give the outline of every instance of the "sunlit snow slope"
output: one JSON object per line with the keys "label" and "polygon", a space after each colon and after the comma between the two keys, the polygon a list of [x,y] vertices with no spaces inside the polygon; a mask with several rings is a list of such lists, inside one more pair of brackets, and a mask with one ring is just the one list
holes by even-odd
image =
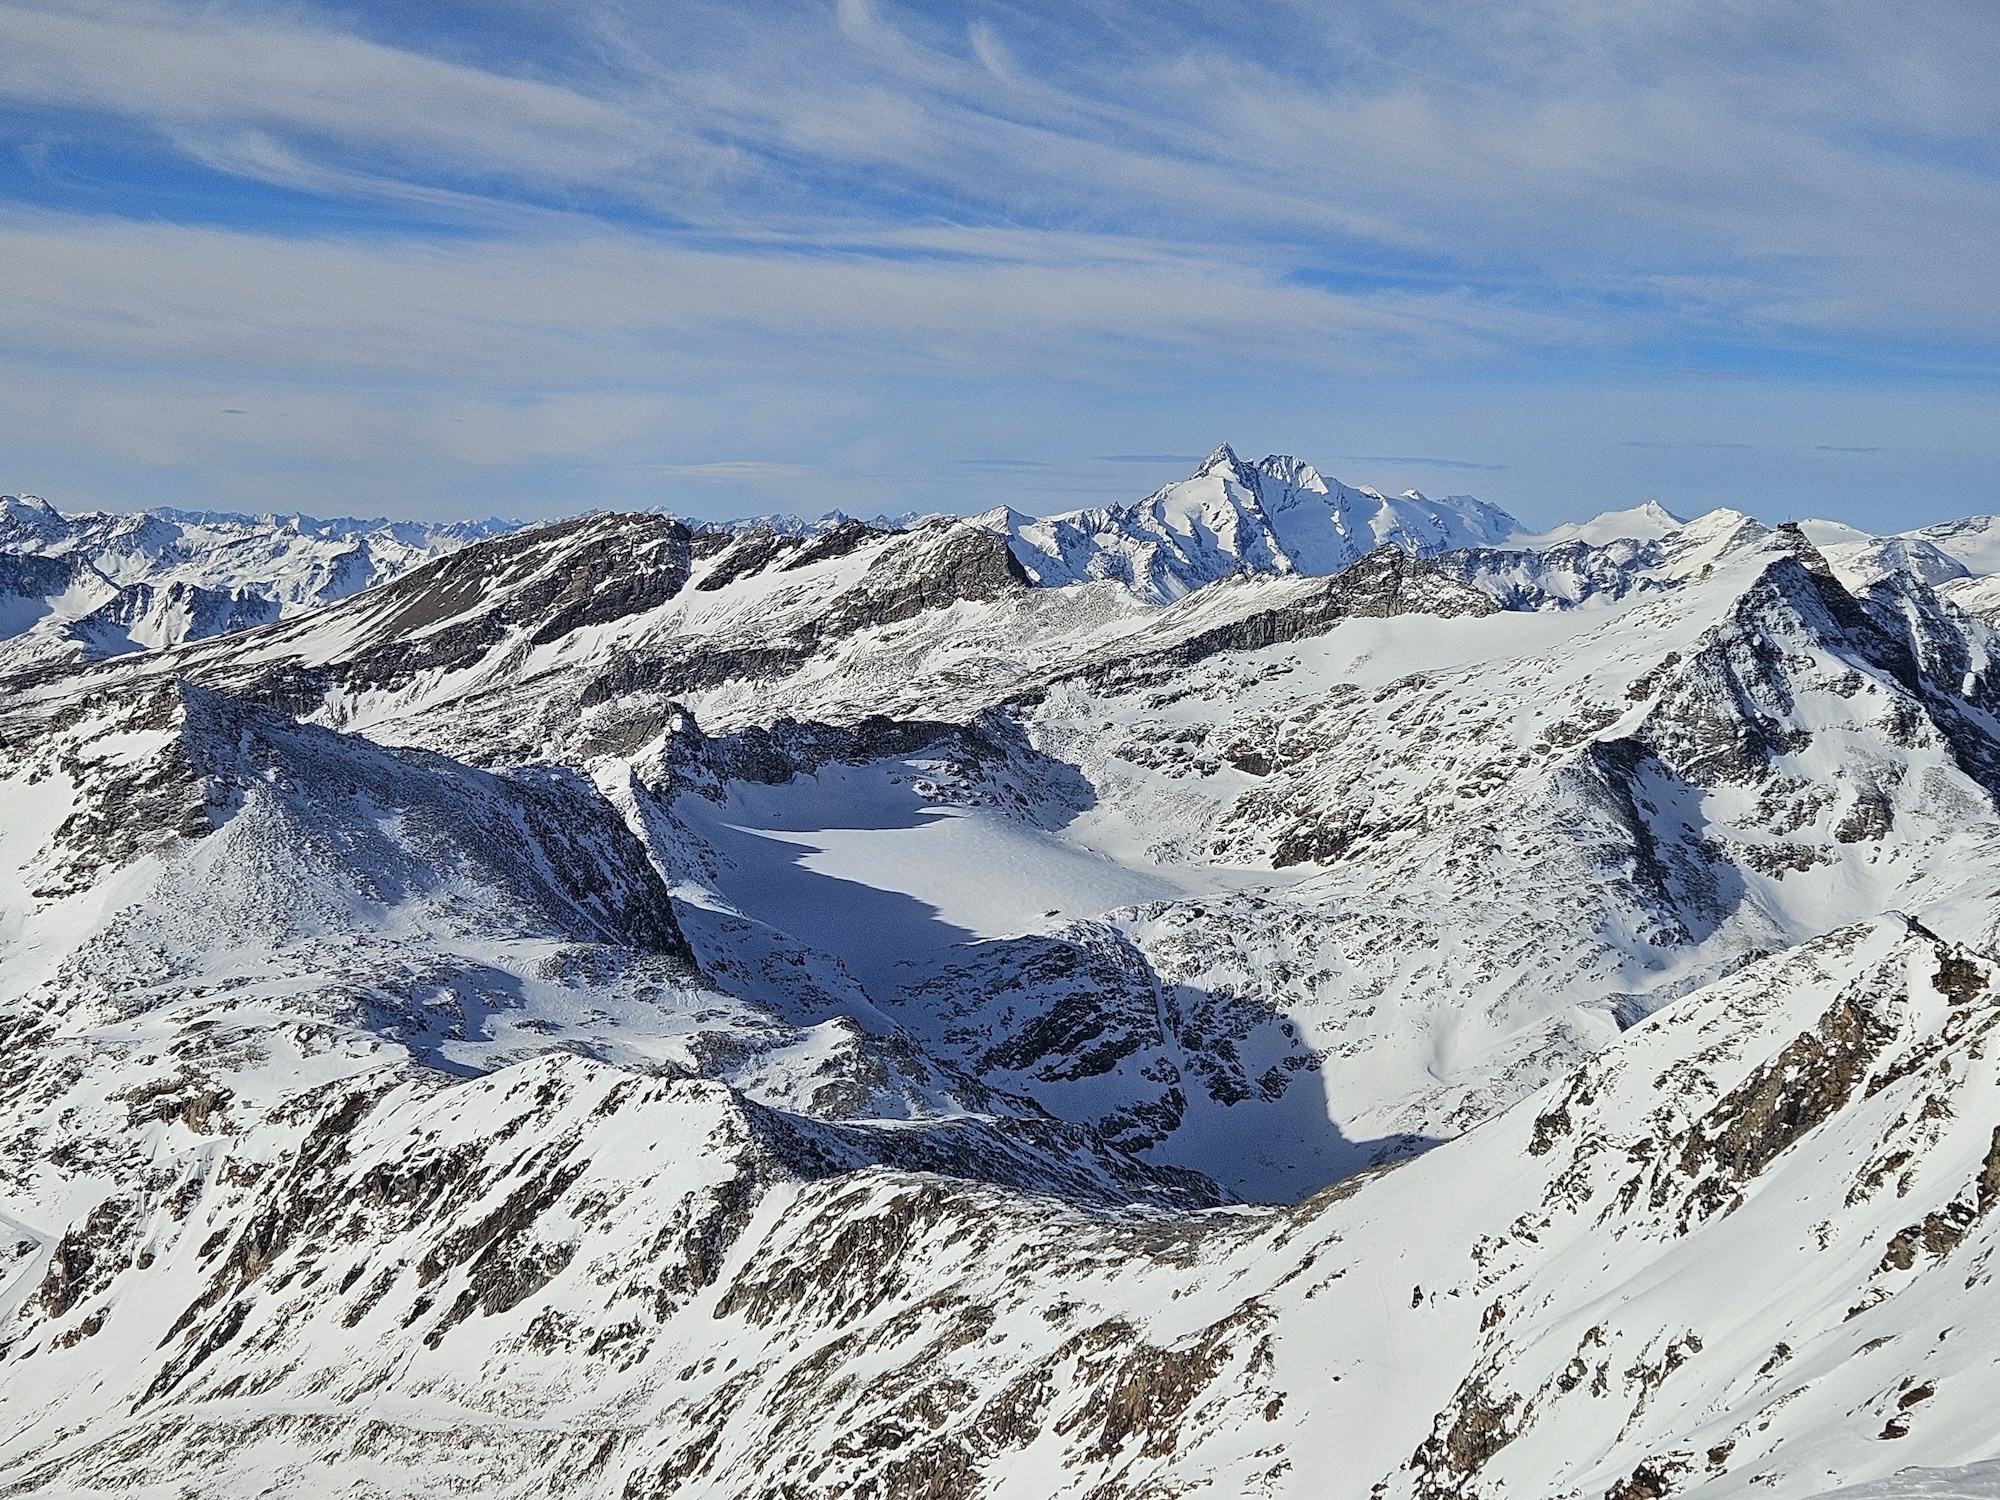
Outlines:
{"label": "sunlit snow slope", "polygon": [[663,515],[599,515],[509,534],[383,538],[417,550],[349,590],[304,587],[321,554],[378,532],[225,518],[69,518],[17,501],[0,543],[0,1169],[0,1495],[972,1497],[1235,1495],[1473,1498],[2000,1494],[1991,1269],[2000,1205],[2000,700],[1983,518],[1898,537],[1635,507],[1530,538],[1491,506],[1346,487],[1292,458],[1246,464],[1222,448],[1191,478],[1134,505],[1052,517],[692,528]]}

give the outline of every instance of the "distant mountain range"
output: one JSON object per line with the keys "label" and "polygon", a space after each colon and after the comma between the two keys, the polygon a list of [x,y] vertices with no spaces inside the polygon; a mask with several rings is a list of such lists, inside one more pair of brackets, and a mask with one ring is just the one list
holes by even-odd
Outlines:
{"label": "distant mountain range", "polygon": [[653,513],[439,527],[170,513],[66,517],[31,499],[0,504],[0,1495],[751,1496],[804,1500],[1283,1495],[1415,1499],[1992,1494],[1992,1259],[2000,1242],[2000,520],[1979,517],[1896,536],[1640,506],[1534,535],[1484,502],[1350,488],[1289,457],[1246,464],[1227,448],[1149,498],[1065,515],[694,525]]}
{"label": "distant mountain range", "polygon": [[93,659],[227,633],[335,602],[458,548],[519,527],[498,521],[431,524],[160,511],[64,515],[37,497],[0,496],[0,641],[0,669],[41,660]]}

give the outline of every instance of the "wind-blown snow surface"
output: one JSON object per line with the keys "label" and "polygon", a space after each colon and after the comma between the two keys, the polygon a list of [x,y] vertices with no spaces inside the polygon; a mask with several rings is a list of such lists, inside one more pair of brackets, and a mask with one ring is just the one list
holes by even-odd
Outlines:
{"label": "wind-blown snow surface", "polygon": [[1611,519],[1527,545],[1469,508],[1437,524],[1283,462],[1216,456],[1197,478],[1088,533],[1079,581],[1039,579],[1012,524],[690,529],[664,516],[598,516],[475,543],[324,608],[95,662],[42,660],[0,690],[0,1494],[783,1496],[1600,1496],[1993,1493],[2000,1025],[2000,725],[1993,628],[1952,601],[1975,567],[1933,583],[1921,546],[1715,514],[1649,531]]}

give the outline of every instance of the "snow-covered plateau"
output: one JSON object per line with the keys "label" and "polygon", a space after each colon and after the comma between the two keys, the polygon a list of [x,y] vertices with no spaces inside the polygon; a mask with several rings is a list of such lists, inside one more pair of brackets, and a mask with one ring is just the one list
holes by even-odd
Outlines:
{"label": "snow-covered plateau", "polygon": [[1430,1500],[2000,1496],[2000,595],[2000,520],[1979,517],[1896,536],[1640,506],[1533,535],[1483,501],[1348,487],[1284,456],[1247,464],[1227,448],[1143,502],[1056,515],[690,526],[661,514],[599,514],[532,528],[152,514],[65,516],[37,500],[0,499],[0,1496],[757,1497],[761,1500],[1155,1500],[1188,1495]]}

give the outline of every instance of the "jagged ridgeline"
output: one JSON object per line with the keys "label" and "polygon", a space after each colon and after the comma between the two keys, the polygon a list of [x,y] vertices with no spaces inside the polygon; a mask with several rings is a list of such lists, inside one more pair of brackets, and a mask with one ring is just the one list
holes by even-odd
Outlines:
{"label": "jagged ridgeline", "polygon": [[2000,810],[1997,523],[1981,517],[1896,537],[1640,507],[1533,537],[1482,501],[1349,488],[1288,457],[1247,464],[1228,449],[1141,503],[1058,515],[691,526],[660,514],[453,527],[192,515],[66,516],[37,501],[0,500],[0,1496],[525,1496],[943,1500],[1265,1495],[1419,1500],[2000,1494],[1991,1259],[2000,1240]]}

